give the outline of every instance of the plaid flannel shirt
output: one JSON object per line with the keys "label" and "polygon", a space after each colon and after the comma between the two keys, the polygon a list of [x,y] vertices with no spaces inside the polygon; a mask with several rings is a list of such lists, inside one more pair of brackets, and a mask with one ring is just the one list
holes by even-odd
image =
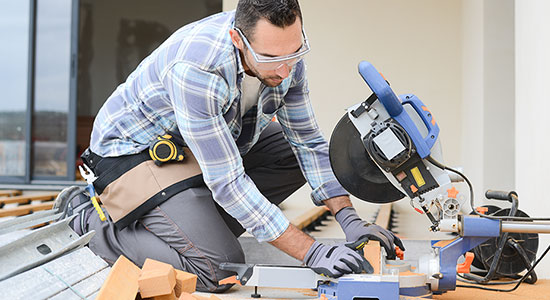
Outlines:
{"label": "plaid flannel shirt", "polygon": [[147,149],[150,142],[167,131],[178,131],[181,135],[199,163],[206,184],[211,191],[216,202],[241,223],[243,227],[260,241],[273,241],[287,229],[289,222],[280,210],[263,196],[244,170],[241,156],[247,153],[258,139],[261,132],[275,115],[282,126],[284,135],[291,145],[306,178],[313,190],[312,197],[315,204],[322,205],[322,201],[332,197],[347,194],[333,175],[328,158],[328,145],[315,120],[309,98],[304,61],[298,63],[287,78],[277,87],[268,87],[262,84],[258,104],[242,116],[240,110],[241,84],[244,72],[238,50],[232,43],[228,32],[234,25],[234,11],[217,14],[182,27],[146,58],[113,93],[100,110],[95,120],[91,140],[91,150],[102,156],[111,157],[138,153]]}

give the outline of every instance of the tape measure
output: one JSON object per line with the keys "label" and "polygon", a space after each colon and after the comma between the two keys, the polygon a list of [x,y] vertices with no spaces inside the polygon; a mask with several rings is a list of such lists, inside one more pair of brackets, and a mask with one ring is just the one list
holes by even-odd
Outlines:
{"label": "tape measure", "polygon": [[150,156],[157,166],[159,166],[166,162],[175,161],[183,161],[185,157],[183,150],[183,148],[176,143],[174,137],[168,133],[164,135],[160,136],[151,143],[149,147],[149,152]]}

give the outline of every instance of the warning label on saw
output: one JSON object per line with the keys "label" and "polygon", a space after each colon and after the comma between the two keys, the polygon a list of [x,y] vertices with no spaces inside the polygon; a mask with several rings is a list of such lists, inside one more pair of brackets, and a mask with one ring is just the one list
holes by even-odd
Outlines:
{"label": "warning label on saw", "polygon": [[418,187],[425,185],[425,181],[418,167],[416,167],[410,170],[415,180]]}

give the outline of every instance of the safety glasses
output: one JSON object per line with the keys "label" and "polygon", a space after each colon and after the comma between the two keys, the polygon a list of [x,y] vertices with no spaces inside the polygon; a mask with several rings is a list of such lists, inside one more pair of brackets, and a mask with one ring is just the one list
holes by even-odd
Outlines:
{"label": "safety glasses", "polygon": [[233,28],[238,32],[247,47],[251,53],[256,63],[258,68],[264,70],[276,70],[280,68],[284,65],[291,67],[301,60],[305,54],[307,54],[310,50],[309,42],[305,33],[302,28],[302,32],[303,40],[302,47],[296,52],[288,55],[272,57],[262,55],[258,54],[254,51],[246,37],[238,27]]}

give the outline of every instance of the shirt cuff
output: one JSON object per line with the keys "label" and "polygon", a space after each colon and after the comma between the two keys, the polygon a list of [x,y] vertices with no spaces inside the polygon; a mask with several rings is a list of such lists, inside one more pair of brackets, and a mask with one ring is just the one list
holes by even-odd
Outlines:
{"label": "shirt cuff", "polygon": [[312,191],[311,197],[315,205],[320,206],[324,205],[323,201],[334,197],[341,196],[349,196],[349,193],[336,181],[330,181],[323,184],[317,188]]}
{"label": "shirt cuff", "polygon": [[260,242],[270,242],[276,239],[284,233],[287,229],[290,224],[289,220],[286,217],[278,207],[273,204],[271,204],[270,210],[263,215],[264,221],[259,225],[246,230],[251,234]]}

